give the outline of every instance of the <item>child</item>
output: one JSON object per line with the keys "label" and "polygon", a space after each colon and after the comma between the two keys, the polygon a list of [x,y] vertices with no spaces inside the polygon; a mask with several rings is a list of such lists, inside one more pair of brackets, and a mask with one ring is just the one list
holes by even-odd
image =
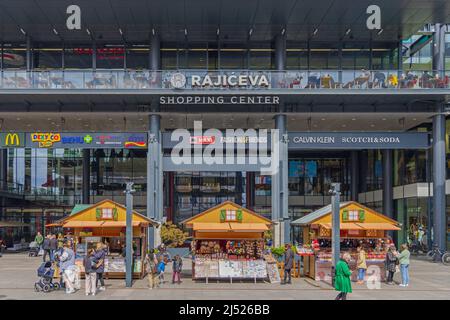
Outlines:
{"label": "child", "polygon": [[172,285],[173,283],[174,285],[176,277],[178,279],[177,282],[179,285],[181,282],[181,277],[180,277],[182,269],[182,260],[180,256],[178,255],[176,255],[173,260],[173,270]]}
{"label": "child", "polygon": [[95,295],[96,293],[96,280],[97,274],[95,266],[96,266],[96,263],[94,255],[95,252],[93,248],[89,249],[87,254],[83,262],[85,270],[85,293],[87,297],[90,294]]}
{"label": "child", "polygon": [[164,281],[164,278],[165,264],[166,266],[163,256],[160,256],[159,258],[159,262],[157,268],[157,270],[161,285]]}

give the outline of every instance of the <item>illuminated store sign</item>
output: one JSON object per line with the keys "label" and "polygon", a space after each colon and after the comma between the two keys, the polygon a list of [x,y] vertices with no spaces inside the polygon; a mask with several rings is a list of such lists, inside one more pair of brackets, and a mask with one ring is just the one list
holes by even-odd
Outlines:
{"label": "illuminated store sign", "polygon": [[169,79],[171,87],[177,89],[185,88],[188,83],[194,88],[223,88],[238,87],[242,88],[247,87],[251,87],[268,88],[270,85],[269,79],[267,75],[263,73],[245,74],[235,74],[234,72],[230,74],[214,74],[212,75],[208,74],[204,75],[192,74],[186,75],[180,72],[176,72],[171,74]]}
{"label": "illuminated store sign", "polygon": [[60,142],[61,140],[61,134],[57,133],[33,133],[29,136],[31,136],[31,142],[36,143],[38,143],[39,148],[48,148],[53,147],[54,143]]}
{"label": "illuminated store sign", "polygon": [[23,133],[0,133],[0,147],[8,148],[23,147],[25,143],[25,137]]}

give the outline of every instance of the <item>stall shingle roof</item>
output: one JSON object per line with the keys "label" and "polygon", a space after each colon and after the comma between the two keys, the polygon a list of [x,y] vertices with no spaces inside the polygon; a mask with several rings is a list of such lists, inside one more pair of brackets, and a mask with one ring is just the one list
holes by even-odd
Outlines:
{"label": "stall shingle roof", "polygon": [[[331,204],[330,204],[315,211],[307,215],[296,220],[291,223],[293,225],[306,225],[311,223],[311,222],[316,220],[330,213],[332,209],[331,208]],[[352,202],[341,202],[340,205],[340,209],[346,206]]]}

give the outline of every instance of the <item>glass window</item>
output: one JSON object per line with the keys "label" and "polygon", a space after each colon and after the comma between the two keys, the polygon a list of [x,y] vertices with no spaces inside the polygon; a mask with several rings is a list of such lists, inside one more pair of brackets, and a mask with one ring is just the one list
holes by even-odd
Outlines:
{"label": "glass window", "polygon": [[81,69],[92,68],[92,60],[93,50],[92,45],[81,45],[69,47],[64,49],[64,68],[73,69]]}
{"label": "glass window", "polygon": [[139,47],[128,48],[126,51],[126,68],[131,69],[139,70],[144,69],[149,69],[149,56],[150,52],[148,47]]}
{"label": "glass window", "polygon": [[308,69],[308,53],[306,48],[295,49],[293,48],[291,49],[287,49],[286,56],[286,69],[294,70],[298,70],[302,69],[304,70]]}
{"label": "glass window", "polygon": [[260,47],[262,48],[254,48],[250,49],[250,55],[249,68],[251,69],[258,70],[273,69],[274,66],[272,62],[273,61],[273,57],[274,50],[270,48],[264,48]]}
{"label": "glass window", "polygon": [[236,210],[227,209],[226,212],[226,219],[224,220],[229,221],[236,221]]}
{"label": "glass window", "polygon": [[3,44],[2,59],[3,57],[3,69],[26,69],[26,44]]}
{"label": "glass window", "polygon": [[111,45],[97,45],[96,54],[96,68],[101,69],[124,69],[125,53],[125,49],[123,46]]}
{"label": "glass window", "polygon": [[102,208],[102,219],[113,219],[113,209],[111,208]]}
{"label": "glass window", "polygon": [[47,47],[33,49],[33,65],[35,69],[57,69],[62,68],[62,55],[63,51],[62,48],[52,48],[45,46]]}
{"label": "glass window", "polygon": [[172,49],[166,48],[168,49],[161,49],[161,65],[163,70],[170,70],[180,68],[183,68],[178,65],[178,53],[177,49]]}
{"label": "glass window", "polygon": [[220,69],[248,69],[247,62],[247,54],[248,54],[246,49],[238,48],[230,48],[230,45],[223,45],[225,47],[220,49]]}

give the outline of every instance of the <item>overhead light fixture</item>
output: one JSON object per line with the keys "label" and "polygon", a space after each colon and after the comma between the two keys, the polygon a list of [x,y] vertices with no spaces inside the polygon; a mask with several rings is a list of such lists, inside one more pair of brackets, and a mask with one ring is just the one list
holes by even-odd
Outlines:
{"label": "overhead light fixture", "polygon": [[316,35],[318,32],[318,28],[317,28],[313,31],[313,35]]}
{"label": "overhead light fixture", "polygon": [[220,34],[220,29],[218,27],[216,32],[217,36]]}
{"label": "overhead light fixture", "polygon": [[253,32],[253,28],[252,27],[249,31],[249,36],[251,36]]}
{"label": "overhead light fixture", "polygon": [[152,35],[155,35],[155,30],[156,29],[152,28]]}
{"label": "overhead light fixture", "polygon": [[286,30],[285,29],[284,27],[281,31],[281,35],[284,35]]}
{"label": "overhead light fixture", "polygon": [[122,36],[123,34],[123,32],[121,28],[119,28],[119,32]]}
{"label": "overhead light fixture", "polygon": [[20,28],[21,33],[24,35],[26,35],[26,33],[24,29],[22,28]]}
{"label": "overhead light fixture", "polygon": [[377,33],[377,35],[380,35],[383,31],[383,29],[380,29]]}
{"label": "overhead light fixture", "polygon": [[348,28],[345,33],[347,35],[352,31],[350,30],[352,29]]}
{"label": "overhead light fixture", "polygon": [[186,27],[184,30],[185,37],[186,35],[187,37],[188,32]]}
{"label": "overhead light fixture", "polygon": [[91,33],[89,29],[87,28],[86,27],[86,31],[88,35],[91,35]]}
{"label": "overhead light fixture", "polygon": [[54,28],[53,29],[53,33],[56,35],[58,35],[58,31]]}

